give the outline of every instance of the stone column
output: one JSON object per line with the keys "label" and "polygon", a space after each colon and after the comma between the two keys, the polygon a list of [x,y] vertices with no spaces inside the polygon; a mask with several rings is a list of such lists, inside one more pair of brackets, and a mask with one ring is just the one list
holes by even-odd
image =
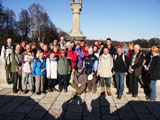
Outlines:
{"label": "stone column", "polygon": [[80,3],[71,3],[71,7],[73,16],[72,28],[72,32],[70,34],[71,37],[81,37],[82,35],[80,31],[80,15],[81,9],[82,7]]}

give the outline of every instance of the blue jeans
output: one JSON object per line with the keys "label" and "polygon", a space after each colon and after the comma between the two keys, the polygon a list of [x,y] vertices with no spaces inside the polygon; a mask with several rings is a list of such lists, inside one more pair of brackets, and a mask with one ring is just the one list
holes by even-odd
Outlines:
{"label": "blue jeans", "polygon": [[58,75],[59,86],[59,90],[62,90],[64,87],[64,90],[67,90],[67,86],[68,84],[67,79],[67,75]]}
{"label": "blue jeans", "polygon": [[151,88],[150,98],[152,99],[156,99],[156,80],[151,80],[150,88]]}
{"label": "blue jeans", "polygon": [[105,87],[104,82],[105,81],[106,81],[106,85],[109,89],[111,86],[111,78],[109,76],[108,78],[100,77],[100,81],[101,87]]}
{"label": "blue jeans", "polygon": [[124,81],[125,73],[123,72],[116,72],[115,74],[116,84],[118,95],[118,96],[122,96],[123,95],[124,87]]}
{"label": "blue jeans", "polygon": [[48,79],[48,87],[51,88],[53,87],[54,88],[56,84],[57,80],[58,79]]}

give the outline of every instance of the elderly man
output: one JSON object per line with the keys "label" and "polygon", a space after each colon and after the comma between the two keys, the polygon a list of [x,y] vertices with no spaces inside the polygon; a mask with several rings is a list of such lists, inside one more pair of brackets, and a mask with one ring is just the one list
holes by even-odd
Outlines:
{"label": "elderly man", "polygon": [[22,71],[21,73],[22,67],[22,63],[20,61],[20,51],[21,49],[20,44],[17,44],[15,50],[12,54],[11,70],[11,71],[13,74],[13,93],[17,93],[18,92],[17,87],[18,79],[19,81],[19,87],[18,85],[20,92],[22,90],[21,83],[21,75]]}
{"label": "elderly man", "polygon": [[132,94],[132,97],[136,97],[138,94],[138,84],[139,78],[142,73],[142,66],[144,58],[144,56],[142,52],[140,51],[140,47],[137,43],[134,47],[134,53],[131,57],[130,55],[129,68],[129,72],[130,76],[129,74],[130,78],[129,79],[130,83],[130,87],[131,93],[129,94]]}
{"label": "elderly man", "polygon": [[60,36],[60,41],[58,45],[59,49],[60,51],[64,45],[65,47],[65,40],[63,36],[61,38]]}
{"label": "elderly man", "polygon": [[31,51],[31,47],[28,43],[26,46],[26,51],[23,53],[22,53],[21,57],[22,67],[23,65],[22,70],[22,88],[24,92],[25,95],[27,92],[27,81],[28,81],[30,86],[30,90],[33,94],[34,92],[33,87],[34,85],[32,73],[33,62],[34,60],[34,55]]}
{"label": "elderly man", "polygon": [[[88,85],[88,92],[92,92],[91,91],[94,93],[96,93],[97,86],[96,85],[96,79],[97,81],[96,76],[98,64],[98,59],[97,58],[93,53],[93,48],[89,48],[88,51],[88,55],[85,59],[83,65],[84,72],[87,74],[88,83],[87,81]],[[92,90],[93,87],[93,91]]]}
{"label": "elderly man", "polygon": [[12,76],[11,78],[12,73],[11,75],[11,69],[12,55],[14,47],[12,44],[12,40],[13,39],[9,38],[7,40],[7,45],[5,45],[2,47],[1,54],[1,58],[5,68],[6,72],[6,80],[8,84],[11,84],[12,82],[12,78],[11,80]]}

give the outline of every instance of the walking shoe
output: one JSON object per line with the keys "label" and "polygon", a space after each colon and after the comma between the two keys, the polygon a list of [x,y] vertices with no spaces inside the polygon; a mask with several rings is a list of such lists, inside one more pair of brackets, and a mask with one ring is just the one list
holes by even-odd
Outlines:
{"label": "walking shoe", "polygon": [[95,94],[96,92],[96,90],[93,90],[92,93]]}
{"label": "walking shoe", "polygon": [[10,85],[11,83],[12,85],[12,81],[11,81],[6,82]]}
{"label": "walking shoe", "polygon": [[53,91],[61,92],[57,89],[55,87],[54,89],[53,87]]}
{"label": "walking shoe", "polygon": [[155,100],[156,99],[149,98],[148,101],[154,102]]}
{"label": "walking shoe", "polygon": [[48,92],[53,92],[52,88],[48,88]]}
{"label": "walking shoe", "polygon": [[46,91],[42,91],[41,93],[46,94]]}
{"label": "walking shoe", "polygon": [[33,90],[31,90],[31,93],[34,94],[36,92]]}
{"label": "walking shoe", "polygon": [[27,90],[24,90],[23,93],[26,94],[27,94]]}
{"label": "walking shoe", "polygon": [[111,96],[111,93],[107,91],[107,95],[110,96]]}
{"label": "walking shoe", "polygon": [[90,90],[86,91],[89,93],[92,91]]}
{"label": "walking shoe", "polygon": [[64,90],[64,92],[69,92],[66,90]]}
{"label": "walking shoe", "polygon": [[41,93],[40,92],[36,92],[36,95],[40,95]]}
{"label": "walking shoe", "polygon": [[137,97],[137,95],[135,94],[133,94],[132,97]]}
{"label": "walking shoe", "polygon": [[125,93],[128,94],[128,95],[133,93],[130,92]]}
{"label": "walking shoe", "polygon": [[13,90],[13,93],[17,93],[18,91],[17,90]]}
{"label": "walking shoe", "polygon": [[121,96],[117,96],[117,99],[121,99],[123,97]]}

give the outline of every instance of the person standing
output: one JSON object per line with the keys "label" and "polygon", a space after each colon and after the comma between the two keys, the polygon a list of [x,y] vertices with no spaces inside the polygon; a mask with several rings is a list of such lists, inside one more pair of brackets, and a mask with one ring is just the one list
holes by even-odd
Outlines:
{"label": "person standing", "polygon": [[57,90],[55,87],[57,80],[57,65],[58,67],[57,62],[57,57],[56,57],[54,52],[52,52],[54,51],[50,52],[50,56],[51,57],[47,58],[46,66],[47,70],[46,68],[47,72],[48,86],[48,91],[51,92],[54,90],[54,91],[58,91]]}
{"label": "person standing", "polygon": [[33,54],[31,50],[31,47],[28,43],[26,46],[26,50],[25,52],[21,54],[22,71],[22,88],[25,95],[27,92],[27,82],[29,82],[30,91],[33,93],[34,93],[34,88],[33,90],[34,84],[32,73],[32,70],[34,58],[35,55]]}
{"label": "person standing", "polygon": [[[98,60],[97,58],[93,53],[93,48],[89,48],[88,51],[88,55],[85,59],[83,65],[84,72],[87,74],[87,78],[88,92],[92,92],[91,91],[94,93],[96,93],[97,87],[96,83],[97,81],[97,76],[96,78],[98,64]],[[92,90],[93,88],[93,92]]]}
{"label": "person standing", "polygon": [[60,38],[60,43],[59,41],[58,45],[60,51],[64,45],[65,47],[65,41],[63,36],[61,37]]}
{"label": "person standing", "polygon": [[80,49],[80,43],[76,43],[76,46],[75,51],[77,55],[78,59],[77,60],[77,67],[78,67],[83,64],[84,53],[82,49]]}
{"label": "person standing", "polygon": [[130,57],[129,64],[129,75],[130,73],[129,77],[130,75],[129,81],[130,79],[130,88],[132,96],[133,97],[137,97],[138,93],[138,84],[139,78],[142,73],[142,69],[144,57],[143,53],[140,51],[140,47],[137,43],[134,47],[134,54]]}
{"label": "person standing", "polygon": [[59,57],[58,64],[58,74],[59,88],[59,92],[60,90],[61,92],[64,87],[64,92],[67,92],[67,88],[68,84],[67,77],[69,73],[70,75],[71,69],[71,67],[67,58],[65,55],[66,54],[64,50],[61,51],[61,56]]}
{"label": "person standing", "polygon": [[7,45],[2,46],[1,54],[1,58],[5,69],[6,71],[6,80],[8,84],[10,84],[14,81],[12,79],[11,66],[12,58],[12,54],[14,50],[14,46],[12,44],[12,40],[13,39],[9,38],[7,40]]}
{"label": "person standing", "polygon": [[114,63],[113,72],[114,70],[113,74],[115,74],[116,85],[117,89],[117,96],[118,94],[117,98],[120,99],[121,99],[122,95],[123,95],[124,87],[124,81],[126,74],[127,76],[128,66],[128,60],[127,56],[123,53],[122,46],[123,45],[119,45],[117,49],[117,54],[115,55],[113,61],[114,59]]}
{"label": "person standing", "polygon": [[75,51],[72,50],[72,46],[70,42],[67,46],[68,49],[67,53],[67,57],[70,63],[70,65],[72,69],[69,82],[70,83],[72,84],[73,82],[73,80],[75,69],[77,59],[77,55],[76,55]]}
{"label": "person standing", "polygon": [[101,93],[105,93],[105,82],[107,87],[107,93],[109,97],[111,94],[111,78],[113,74],[112,75],[113,63],[113,59],[111,55],[109,54],[109,50],[106,46],[105,48],[104,46],[103,53],[99,58],[99,62],[97,76],[100,76],[101,92]]}
{"label": "person standing", "polygon": [[42,93],[45,93],[44,87],[45,83],[45,79],[46,69],[46,57],[45,59],[44,54],[42,51],[39,55],[39,57],[35,60],[34,60],[32,72],[32,75],[35,76],[36,81],[35,79],[36,94],[39,95]]}
{"label": "person standing", "polygon": [[157,47],[155,46],[154,46],[151,48],[152,54],[151,60],[148,66],[145,66],[145,70],[148,71],[149,71],[150,85],[150,91],[151,89],[150,95],[148,99],[150,101],[155,101],[156,99],[156,81],[159,80],[160,80],[160,60],[159,51]]}
{"label": "person standing", "polygon": [[21,73],[22,69],[22,64],[20,60],[20,53],[21,47],[20,49],[20,44],[17,44],[15,50],[12,54],[11,70],[11,71],[13,75],[12,78],[13,76],[13,93],[17,93],[18,92],[17,88],[17,84],[19,81],[19,83],[18,87],[21,92],[22,89],[21,84],[21,80],[22,74],[21,76],[22,72]]}

